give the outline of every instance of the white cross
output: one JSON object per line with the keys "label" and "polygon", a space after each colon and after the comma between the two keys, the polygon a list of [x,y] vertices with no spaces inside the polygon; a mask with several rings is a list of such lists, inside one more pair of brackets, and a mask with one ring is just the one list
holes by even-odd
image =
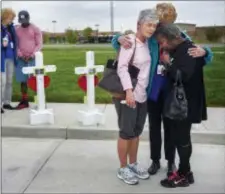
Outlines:
{"label": "white cross", "polygon": [[54,65],[48,65],[44,66],[43,61],[43,56],[42,52],[39,51],[35,53],[35,66],[33,67],[24,67],[21,71],[25,74],[33,74],[36,76],[37,84],[37,110],[31,110],[30,115],[30,122],[32,125],[39,124],[49,123],[52,124],[54,123],[54,119],[53,110],[51,109],[46,109],[45,91],[44,84],[44,73],[47,72],[55,72],[56,70],[56,66]]}
{"label": "white cross", "polygon": [[87,78],[87,110],[80,110],[78,115],[81,116],[77,119],[85,125],[103,124],[104,122],[104,116],[95,106],[95,92],[94,77],[96,73],[99,73],[104,71],[104,66],[102,65],[94,65],[94,53],[93,51],[90,51],[86,52],[86,67],[75,67],[75,74],[81,75],[82,74],[86,74]]}

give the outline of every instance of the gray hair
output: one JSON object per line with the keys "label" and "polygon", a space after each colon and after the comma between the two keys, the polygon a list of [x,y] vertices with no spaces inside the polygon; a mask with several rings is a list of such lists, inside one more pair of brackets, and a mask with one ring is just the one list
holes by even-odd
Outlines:
{"label": "gray hair", "polygon": [[157,13],[155,9],[146,9],[141,11],[140,11],[138,19],[138,23],[143,23],[147,21],[149,21],[158,22],[159,20]]}
{"label": "gray hair", "polygon": [[155,32],[155,36],[158,37],[156,36],[161,36],[165,38],[170,41],[171,41],[178,38],[179,37],[181,37],[181,32],[179,28],[174,24],[160,24],[162,25],[158,26]]}

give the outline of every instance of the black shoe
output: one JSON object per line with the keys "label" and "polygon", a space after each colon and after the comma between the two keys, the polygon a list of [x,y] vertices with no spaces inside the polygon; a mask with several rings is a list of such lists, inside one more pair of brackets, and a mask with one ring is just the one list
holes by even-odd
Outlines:
{"label": "black shoe", "polygon": [[165,179],[160,182],[163,187],[169,188],[184,187],[188,187],[189,185],[189,183],[186,177],[178,174],[179,173],[174,172],[176,173],[174,173]]}
{"label": "black shoe", "polygon": [[167,166],[168,168],[167,175],[168,177],[173,174],[173,173],[177,171],[177,167],[176,167],[175,163],[171,163],[169,161]]}
{"label": "black shoe", "polygon": [[3,108],[1,108],[1,114],[5,113],[4,112]]}
{"label": "black shoe", "polygon": [[17,107],[15,108],[18,110],[25,109],[23,108],[28,108],[29,106],[29,104],[28,100],[21,100]]}
{"label": "black shoe", "polygon": [[157,172],[160,168],[160,162],[154,162],[154,160],[148,170],[149,174],[152,175],[156,174]]}
{"label": "black shoe", "polygon": [[186,176],[187,180],[188,180],[189,184],[193,184],[194,182],[194,177],[193,172],[188,172]]}
{"label": "black shoe", "polygon": [[9,104],[4,104],[3,107],[5,109],[12,110],[16,109],[13,107]]}

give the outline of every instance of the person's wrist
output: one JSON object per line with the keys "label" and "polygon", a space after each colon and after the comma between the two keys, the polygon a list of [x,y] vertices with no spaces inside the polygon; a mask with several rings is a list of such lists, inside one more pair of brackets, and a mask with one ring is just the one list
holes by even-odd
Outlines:
{"label": "person's wrist", "polygon": [[132,89],[127,89],[126,92],[127,95],[132,94]]}

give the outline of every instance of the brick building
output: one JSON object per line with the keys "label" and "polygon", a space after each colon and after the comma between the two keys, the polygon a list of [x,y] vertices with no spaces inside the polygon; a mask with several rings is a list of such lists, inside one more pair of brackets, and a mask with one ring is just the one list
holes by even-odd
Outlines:
{"label": "brick building", "polygon": [[175,23],[181,30],[186,32],[187,34],[191,36],[195,36],[196,28],[196,24],[188,23]]}
{"label": "brick building", "polygon": [[202,40],[206,40],[207,38],[206,39],[206,34],[205,34],[208,29],[212,28],[216,28],[216,30],[220,32],[222,34],[223,34],[219,41],[219,42],[224,43],[225,43],[225,26],[204,26],[202,27],[197,27],[196,30],[196,37],[197,37]]}

